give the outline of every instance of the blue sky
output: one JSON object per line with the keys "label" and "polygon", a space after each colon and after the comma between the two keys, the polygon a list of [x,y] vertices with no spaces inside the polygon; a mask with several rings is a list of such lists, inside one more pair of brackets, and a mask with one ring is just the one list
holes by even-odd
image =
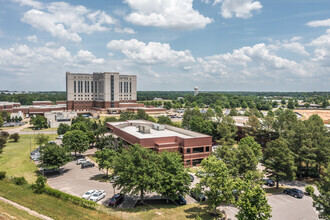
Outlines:
{"label": "blue sky", "polygon": [[330,91],[330,1],[326,0],[165,0],[95,0],[47,1],[25,0],[0,0],[0,89],[37,91],[44,90],[65,90],[65,71],[88,73],[109,71],[138,75],[138,90],[192,90],[195,85],[201,90],[224,91]]}

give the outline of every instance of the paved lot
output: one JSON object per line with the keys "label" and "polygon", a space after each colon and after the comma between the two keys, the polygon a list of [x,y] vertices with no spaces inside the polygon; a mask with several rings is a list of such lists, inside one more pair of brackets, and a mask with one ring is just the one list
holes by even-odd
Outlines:
{"label": "paved lot", "polygon": [[[284,194],[277,194],[268,196],[268,203],[272,208],[272,218],[270,219],[279,220],[289,219],[292,220],[306,220],[319,219],[315,210],[312,206],[312,198],[308,196],[304,196],[304,198],[300,199]],[[224,206],[220,209],[225,210],[229,219],[237,219],[235,216],[238,211],[238,209],[234,207],[230,206]]]}
{"label": "paved lot", "polygon": [[56,175],[48,177],[48,183],[51,187],[67,193],[73,195],[80,197],[86,192],[91,189],[100,190],[106,190],[106,197],[97,203],[103,204],[107,204],[109,200],[114,194],[114,190],[112,184],[108,182],[102,182],[94,180],[97,176],[104,175],[103,172],[99,171],[98,168],[94,167],[82,169],[81,170],[80,165],[76,165],[76,161],[72,161],[65,165],[62,171],[62,175]]}

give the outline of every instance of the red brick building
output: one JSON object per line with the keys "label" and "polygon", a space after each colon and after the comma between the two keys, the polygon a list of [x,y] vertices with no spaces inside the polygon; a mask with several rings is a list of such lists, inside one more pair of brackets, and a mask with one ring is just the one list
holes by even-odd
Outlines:
{"label": "red brick building", "polygon": [[143,120],[128,120],[130,121],[118,122],[111,122],[107,123],[107,127],[111,129],[112,133],[130,144],[140,144],[141,146],[150,148],[157,152],[161,152],[165,150],[172,152],[177,152],[182,155],[182,159],[186,167],[199,165],[203,159],[209,156],[212,150],[212,137],[207,135],[167,125],[162,125]]}

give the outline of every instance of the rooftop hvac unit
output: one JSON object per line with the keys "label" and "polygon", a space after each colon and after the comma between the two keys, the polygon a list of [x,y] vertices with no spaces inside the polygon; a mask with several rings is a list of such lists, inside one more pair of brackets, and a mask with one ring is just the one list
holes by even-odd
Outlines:
{"label": "rooftop hvac unit", "polygon": [[139,132],[144,133],[145,134],[150,133],[150,127],[148,126],[143,125],[139,125],[138,128],[139,128]]}
{"label": "rooftop hvac unit", "polygon": [[160,124],[153,124],[153,129],[160,131],[161,131],[165,130],[165,126]]}

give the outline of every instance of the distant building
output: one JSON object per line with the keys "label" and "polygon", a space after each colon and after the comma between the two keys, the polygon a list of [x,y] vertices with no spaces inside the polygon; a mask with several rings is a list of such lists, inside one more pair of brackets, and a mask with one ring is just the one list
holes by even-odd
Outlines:
{"label": "distant building", "polygon": [[194,96],[197,96],[198,94],[198,87],[194,87]]}
{"label": "distant building", "polygon": [[77,117],[77,112],[64,112],[60,111],[62,112],[48,112],[44,113],[44,115],[50,128],[58,128],[61,123],[71,125],[71,122],[73,118]]}
{"label": "distant building", "polygon": [[128,120],[130,121],[116,122],[108,122],[106,127],[110,128],[113,134],[130,144],[139,144],[144,147],[149,148],[157,152],[161,152],[165,150],[172,152],[177,152],[182,155],[182,159],[186,167],[199,165],[203,159],[209,156],[212,151],[212,137],[210,136],[176,127],[167,125],[162,125],[143,120]]}

